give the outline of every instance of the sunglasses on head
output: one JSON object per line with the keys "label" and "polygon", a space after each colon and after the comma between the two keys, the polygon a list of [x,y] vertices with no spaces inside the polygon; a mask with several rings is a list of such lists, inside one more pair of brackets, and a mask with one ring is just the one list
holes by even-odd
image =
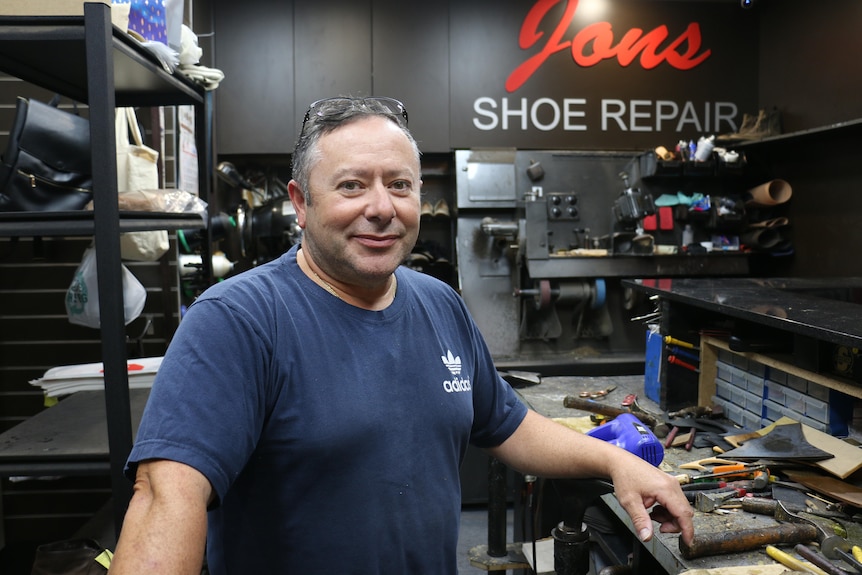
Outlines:
{"label": "sunglasses on head", "polygon": [[307,122],[313,117],[324,120],[336,117],[342,114],[351,107],[365,107],[371,110],[392,113],[400,123],[403,118],[403,124],[406,128],[408,121],[408,114],[404,104],[394,98],[384,97],[350,98],[346,97],[335,97],[318,100],[310,105],[303,119],[300,135],[304,134]]}

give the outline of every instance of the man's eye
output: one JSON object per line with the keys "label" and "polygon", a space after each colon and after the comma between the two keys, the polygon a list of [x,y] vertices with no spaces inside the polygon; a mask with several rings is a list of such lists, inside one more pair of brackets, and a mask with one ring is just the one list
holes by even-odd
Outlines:
{"label": "man's eye", "polygon": [[349,181],[351,182],[345,182],[341,184],[341,188],[345,190],[346,191],[355,191],[359,189],[359,186],[357,182]]}
{"label": "man's eye", "polygon": [[412,186],[409,181],[400,180],[392,183],[391,186],[392,189],[398,192],[406,193],[412,191]]}

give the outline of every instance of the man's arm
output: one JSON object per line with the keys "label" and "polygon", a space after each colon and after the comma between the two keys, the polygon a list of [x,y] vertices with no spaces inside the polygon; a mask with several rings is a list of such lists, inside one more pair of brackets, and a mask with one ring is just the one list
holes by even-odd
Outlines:
{"label": "man's arm", "polygon": [[[692,508],[682,492],[677,480],[636,456],[614,445],[570,429],[530,410],[522,423],[504,443],[489,450],[492,455],[509,466],[521,472],[547,478],[586,478],[593,477],[609,479],[613,482],[617,499],[630,516],[640,539],[645,541],[651,538],[653,533],[652,519],[661,522],[661,532],[681,532],[684,541],[690,541],[693,536]],[[659,506],[654,509],[651,517],[647,510],[658,502]]]}
{"label": "man's arm", "polygon": [[137,470],[133,496],[126,514],[110,571],[111,575],[146,574],[199,575],[202,567],[205,547],[207,523],[206,509],[213,496],[212,488],[206,477],[193,468],[181,463],[165,460],[149,460],[141,463]]}

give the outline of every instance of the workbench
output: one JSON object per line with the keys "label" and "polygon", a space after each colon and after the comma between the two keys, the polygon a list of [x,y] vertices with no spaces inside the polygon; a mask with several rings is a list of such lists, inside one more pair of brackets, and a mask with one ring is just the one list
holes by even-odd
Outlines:
{"label": "workbench", "polygon": [[[650,413],[662,416],[658,405],[643,395],[644,375],[635,376],[581,377],[562,376],[542,378],[540,384],[517,390],[523,400],[539,413],[554,418],[566,418],[589,416],[588,412],[566,408],[562,402],[567,395],[578,396],[581,391],[593,391],[616,387],[603,401],[610,406],[619,407],[621,400],[629,393],[636,393],[639,407]],[[602,503],[631,532],[631,547],[642,546],[637,552],[647,552],[666,573],[678,573],[685,570],[754,565],[776,564],[763,550],[711,556],[694,559],[684,559],[680,553],[678,541],[679,535],[659,533],[657,527],[654,539],[644,544],[638,542],[627,513],[621,507],[613,494],[601,496]],[[779,524],[770,516],[758,515],[737,510],[726,514],[703,513],[695,510],[694,524],[697,533],[773,527]],[[687,462],[715,456],[710,448],[693,448],[689,451],[677,446],[665,450],[665,457],[661,468],[673,474],[686,473],[677,466]],[[547,533],[536,536],[545,537],[551,534]]]}
{"label": "workbench", "polygon": [[[64,476],[79,475],[90,476],[109,475],[111,468],[105,395],[104,391],[80,391],[63,399],[56,405],[44,410],[27,420],[0,434],[0,477],[25,476]],[[131,433],[136,433],[150,390],[146,389],[130,389]],[[2,493],[0,489],[0,549],[5,545],[5,534],[3,530]]]}

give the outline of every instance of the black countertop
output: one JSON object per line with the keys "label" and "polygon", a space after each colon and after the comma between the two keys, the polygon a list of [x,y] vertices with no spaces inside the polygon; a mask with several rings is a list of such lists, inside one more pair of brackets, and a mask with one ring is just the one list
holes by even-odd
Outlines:
{"label": "black countertop", "polygon": [[862,347],[862,277],[841,278],[689,278],[624,280],[622,284],[661,298],[717,312],[728,316],[769,326],[843,346]]}

